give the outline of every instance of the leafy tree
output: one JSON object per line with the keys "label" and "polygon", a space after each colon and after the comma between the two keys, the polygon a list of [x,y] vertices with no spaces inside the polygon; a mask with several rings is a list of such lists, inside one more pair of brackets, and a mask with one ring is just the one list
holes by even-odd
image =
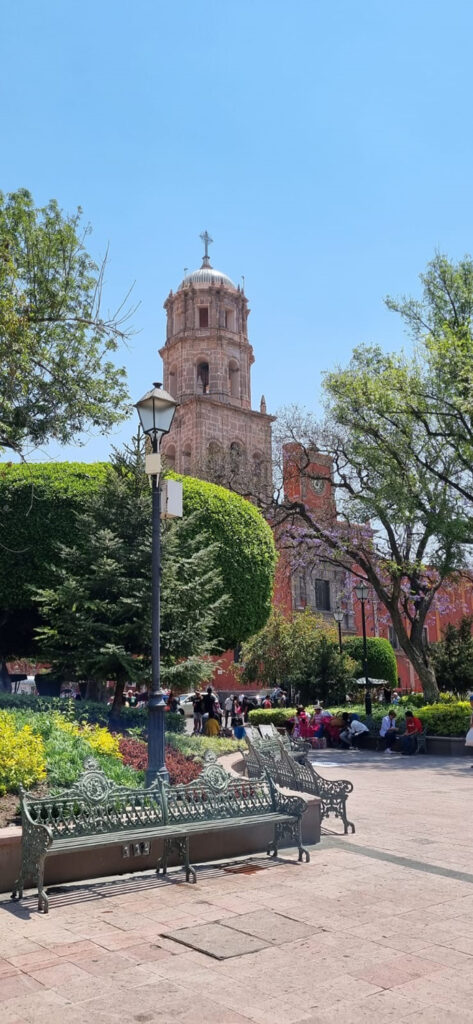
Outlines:
{"label": "leafy tree", "polygon": [[[119,714],[125,682],[148,680],[151,654],[151,496],[144,470],[142,446],[138,445],[117,457],[100,490],[77,517],[74,545],[59,547],[56,563],[50,566],[51,584],[35,594],[45,624],[37,630],[40,651],[56,671],[73,677],[103,681],[113,678],[116,682],[112,718]],[[202,656],[218,642],[213,631],[224,599],[220,574],[216,568],[216,545],[206,545],[204,539],[194,533],[192,520],[183,520],[181,524],[171,524],[163,533],[161,648],[163,681],[179,689],[207,679],[211,673],[211,664]]]}
{"label": "leafy tree", "polygon": [[[387,354],[378,346],[357,347],[348,368],[325,374],[326,416],[322,423],[295,409],[285,411],[278,425],[280,447],[292,444],[292,460],[308,478],[318,475],[313,469],[314,452],[321,452],[333,458],[332,486],[337,507],[316,516],[301,499],[293,501],[283,494],[275,510],[276,521],[286,525],[288,547],[295,549],[300,562],[302,549],[309,565],[321,559],[367,580],[391,618],[401,647],[420,678],[426,698],[433,701],[439,696],[434,664],[423,627],[432,607],[445,593],[445,583],[468,568],[467,551],[473,537],[472,501],[473,422],[471,418],[472,358],[473,263],[468,257],[456,266],[438,255],[422,277],[424,292],[422,301],[387,299],[390,308],[397,311],[415,335],[416,346],[412,354]],[[290,472],[286,459],[285,476]]]}
{"label": "leafy tree", "polygon": [[258,681],[265,686],[287,685],[299,692],[303,700],[307,701],[316,699],[335,701],[344,698],[354,664],[345,654],[340,654],[338,650],[338,638],[336,630],[321,617],[308,610],[287,619],[275,609],[264,628],[244,645],[242,650],[243,680],[250,682]]}
{"label": "leafy tree", "polygon": [[98,267],[89,256],[84,243],[90,228],[81,228],[81,210],[65,216],[54,199],[42,208],[35,208],[32,196],[27,190],[21,189],[6,196],[0,193],[0,450],[10,450],[22,457],[29,446],[36,446],[53,439],[63,444],[74,439],[86,428],[91,426],[105,432],[126,416],[128,400],[124,369],[118,368],[108,357],[124,337],[127,314],[120,311],[110,319],[103,319],[100,310],[104,265]]}
{"label": "leafy tree", "polygon": [[443,639],[440,643],[433,645],[432,652],[439,686],[444,690],[451,691],[457,694],[462,694],[473,688],[473,639],[472,634],[473,616],[463,616],[458,625],[449,623],[445,630]]}
{"label": "leafy tree", "polygon": [[[58,544],[71,549],[76,543],[76,517],[99,501],[110,470],[109,464],[58,463],[54,464],[29,463],[28,465],[0,464],[0,507],[3,517],[0,545],[0,656],[39,656],[34,644],[33,631],[38,624],[38,609],[32,598],[32,588],[47,589],[50,585],[50,566],[55,562]],[[201,546],[215,546],[217,564],[229,602],[220,607],[214,635],[220,638],[225,650],[262,628],[270,613],[276,555],[272,532],[259,511],[245,499],[220,487],[184,476],[184,518],[189,521],[189,535],[203,538]],[[143,472],[144,487],[148,494],[149,489]]]}
{"label": "leafy tree", "polygon": [[[397,664],[393,648],[387,639],[380,637],[366,637],[367,653],[367,665],[369,678],[384,680],[393,687],[397,687],[398,681]],[[351,658],[357,663],[355,670],[359,676],[363,673],[363,637],[354,636],[345,638],[344,643],[344,648]]]}

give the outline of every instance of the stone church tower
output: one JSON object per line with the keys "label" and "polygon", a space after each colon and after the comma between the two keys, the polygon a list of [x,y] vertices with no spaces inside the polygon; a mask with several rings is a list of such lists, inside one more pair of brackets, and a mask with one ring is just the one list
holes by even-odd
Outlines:
{"label": "stone church tower", "polygon": [[212,240],[206,231],[201,237],[205,248],[202,266],[185,277],[175,293],[171,291],[164,304],[167,315],[166,343],[160,350],[164,369],[164,386],[179,402],[171,431],[163,440],[162,452],[167,464],[179,472],[223,484],[250,496],[261,496],[271,488],[271,424],[274,418],[266,413],[265,399],[261,397],[260,412],[251,409],[251,366],[254,361],[253,350],[247,336],[248,302],[243,290],[226,275],[211,266],[207,249]]}

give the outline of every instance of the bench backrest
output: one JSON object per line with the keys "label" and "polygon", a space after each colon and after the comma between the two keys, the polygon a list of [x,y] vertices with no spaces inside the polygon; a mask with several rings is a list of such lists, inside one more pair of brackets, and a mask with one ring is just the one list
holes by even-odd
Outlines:
{"label": "bench backrest", "polygon": [[[84,773],[71,788],[57,795],[39,798],[21,791],[22,816],[35,824],[48,826],[53,837],[84,836],[128,830],[147,826],[180,824],[221,819],[263,815],[276,811],[294,813],[294,802],[279,792],[271,779],[266,775],[251,781],[230,776],[218,762],[213,752],[207,752],[202,773],[191,783],[172,786],[158,778],[154,786],[144,789],[134,789],[117,786],[107,778],[93,758],[86,759]],[[302,804],[297,813],[302,813]]]}
{"label": "bench backrest", "polygon": [[22,814],[26,813],[34,824],[48,825],[54,837],[82,836],[128,830],[132,828],[163,823],[165,818],[162,793],[158,786],[144,790],[118,786],[107,778],[93,758],[87,758],[84,765],[84,772],[73,786],[55,795],[39,798],[21,791]]}

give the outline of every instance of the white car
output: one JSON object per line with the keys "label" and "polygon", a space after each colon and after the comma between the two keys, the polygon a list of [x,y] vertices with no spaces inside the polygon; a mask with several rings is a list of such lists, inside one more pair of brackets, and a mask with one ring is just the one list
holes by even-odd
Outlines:
{"label": "white car", "polygon": [[192,701],[193,694],[182,694],[178,696],[179,704],[179,710],[183,712],[186,717],[193,717],[194,711],[194,707]]}

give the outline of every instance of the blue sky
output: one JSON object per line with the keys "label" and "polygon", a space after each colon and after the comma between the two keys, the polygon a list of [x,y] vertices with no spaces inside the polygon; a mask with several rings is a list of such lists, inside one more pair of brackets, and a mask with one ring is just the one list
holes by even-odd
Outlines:
{"label": "blue sky", "polygon": [[[164,341],[164,298],[179,285],[185,266],[194,270],[201,262],[200,232],[207,228],[214,239],[211,263],[238,281],[243,273],[251,309],[249,329],[257,360],[253,368],[253,406],[264,392],[270,412],[291,401],[318,408],[321,372],[348,361],[353,346],[365,340],[396,349],[406,342],[399,320],[382,306],[383,295],[417,292],[419,275],[437,247],[455,260],[473,250],[471,49],[473,6],[468,0],[362,0],[322,0],[214,2],[113,1],[13,0],[3,6],[0,45],[0,188],[6,192],[26,186],[40,206],[54,196],[67,212],[80,205],[93,228],[88,250],[98,259],[109,248],[104,307],[114,309],[134,282],[133,301],[141,303],[132,321],[137,332],[121,359],[128,369],[130,392],[135,401],[161,373],[157,350]],[[132,421],[107,438],[90,437],[83,448],[45,449],[35,457],[91,459],[106,457],[110,447],[131,436]]]}

